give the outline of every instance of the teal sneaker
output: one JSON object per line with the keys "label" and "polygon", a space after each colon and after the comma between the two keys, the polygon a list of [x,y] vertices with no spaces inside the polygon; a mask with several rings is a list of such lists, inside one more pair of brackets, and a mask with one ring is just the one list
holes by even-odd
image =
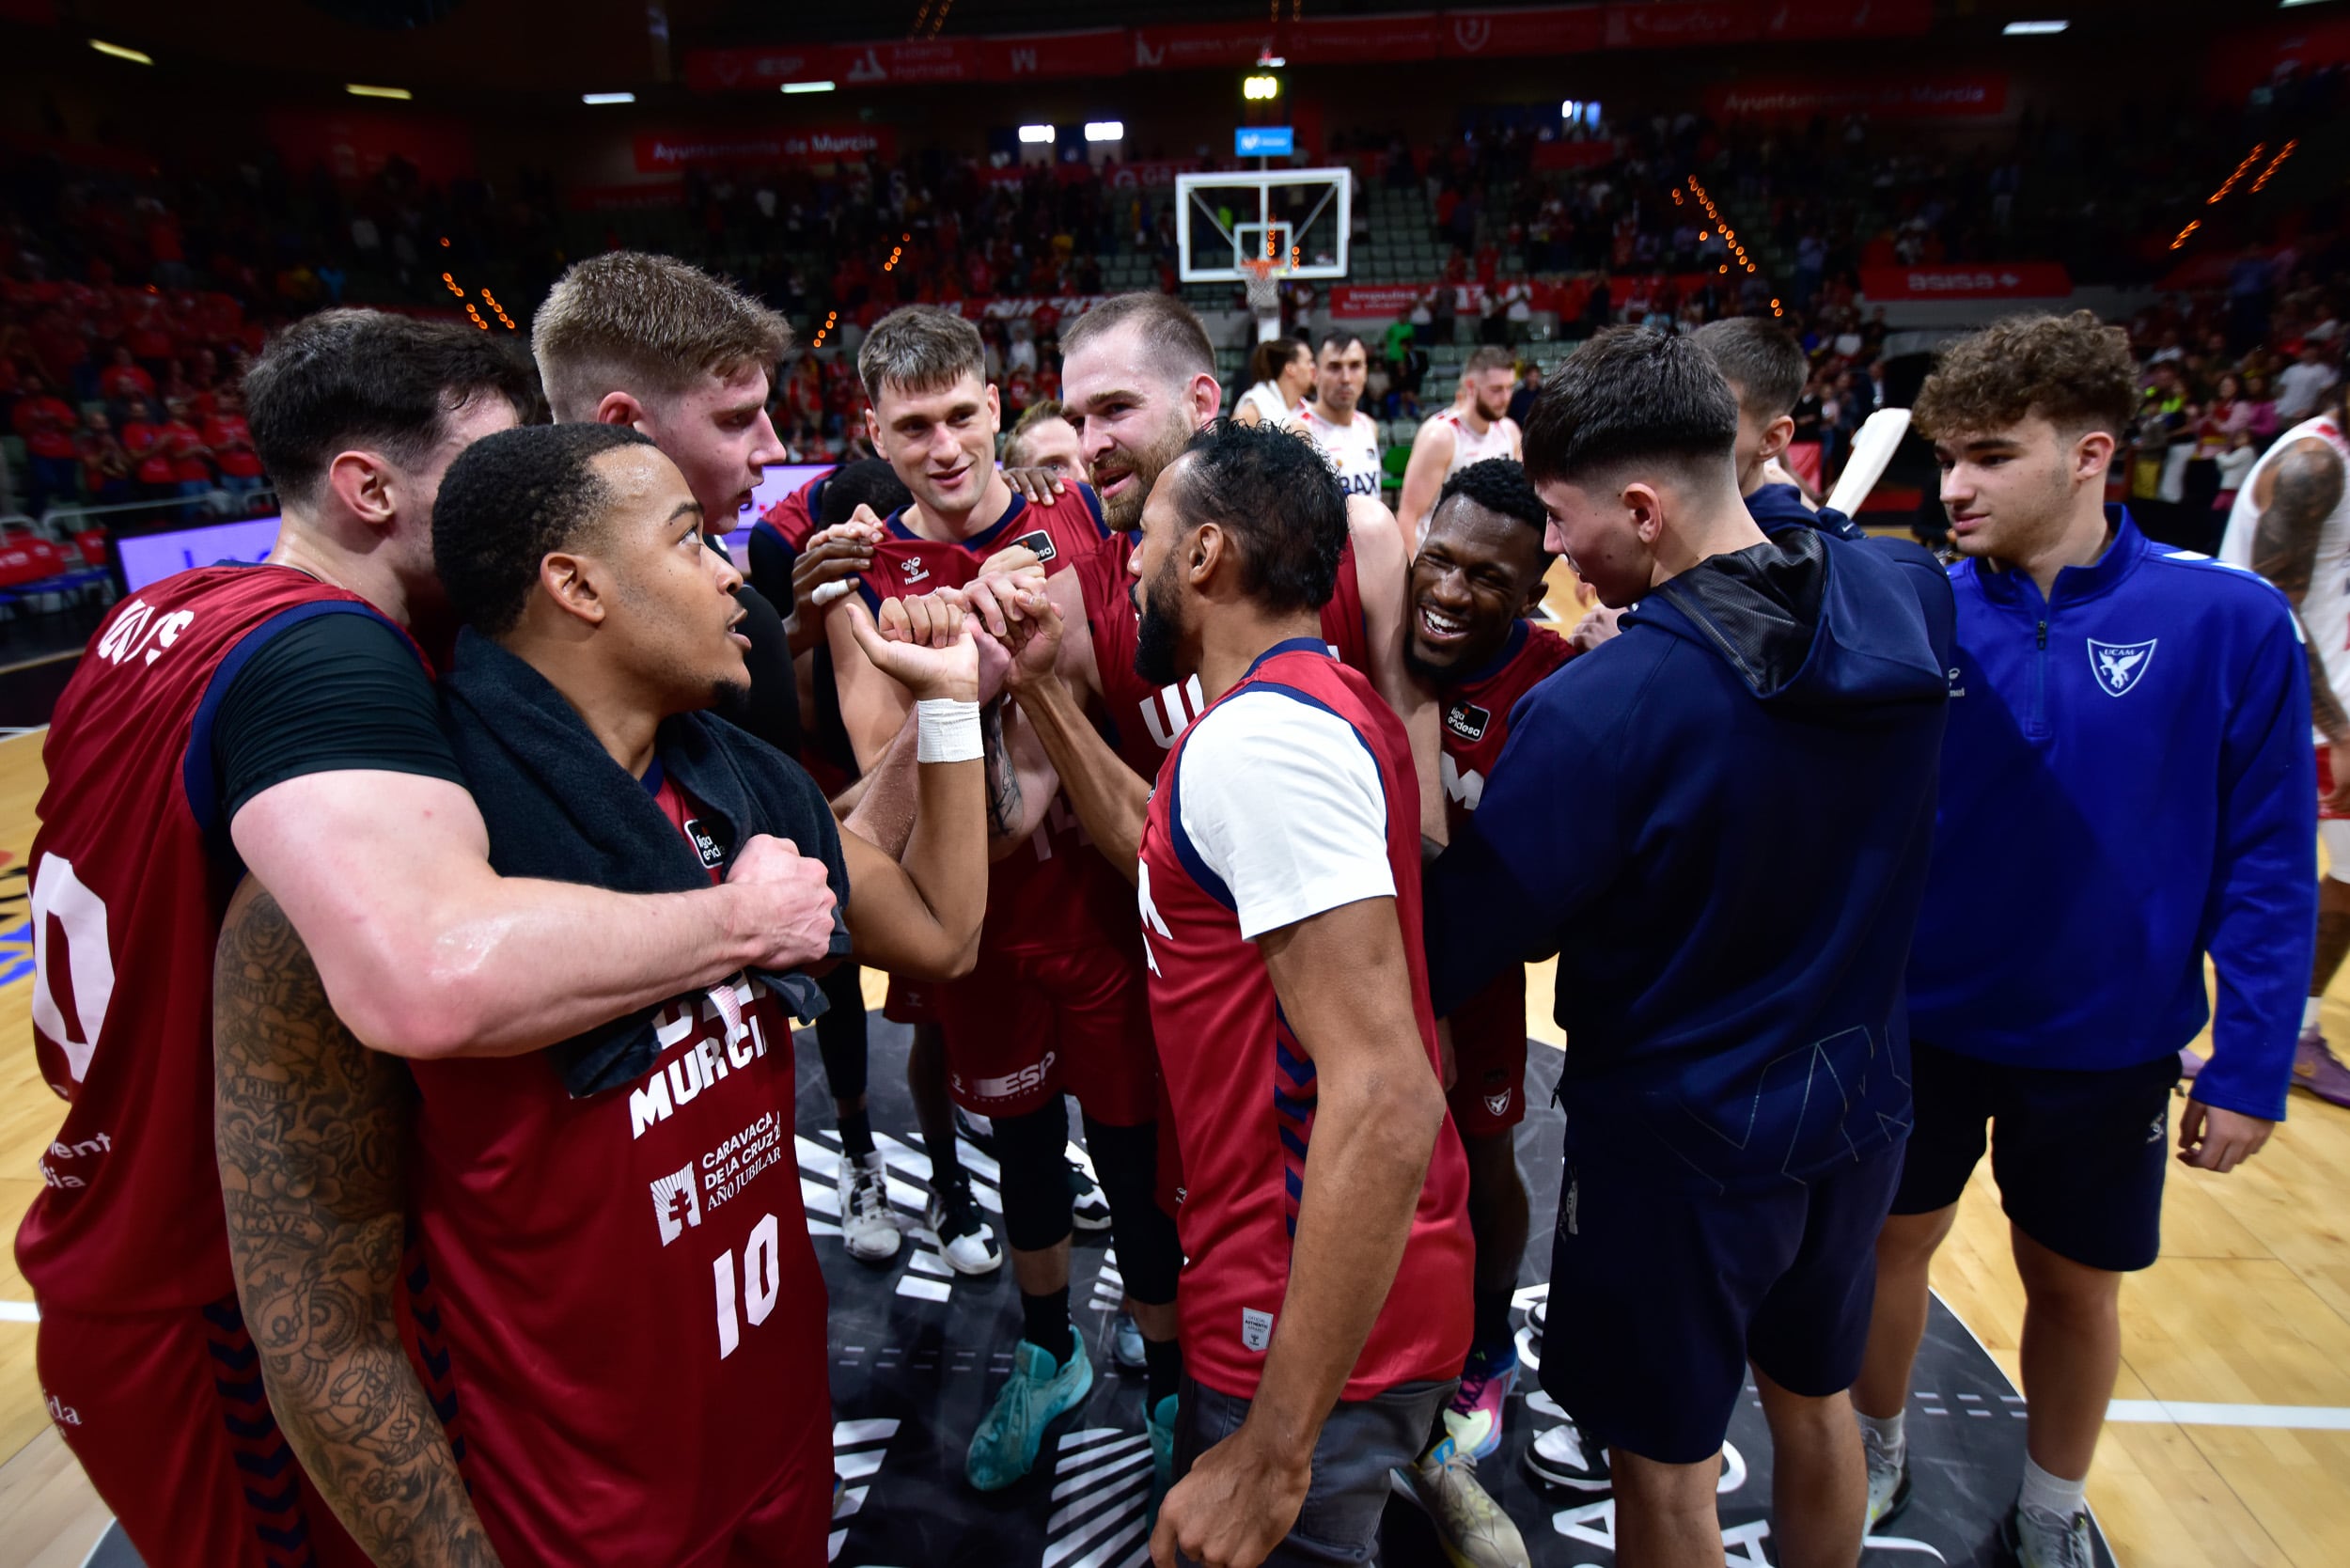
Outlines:
{"label": "teal sneaker", "polygon": [[1024,1340],[1015,1346],[1012,1374],[974,1434],[967,1454],[966,1477],[977,1489],[993,1492],[1013,1485],[1029,1473],[1037,1458],[1045,1428],[1051,1420],[1083,1402],[1093,1386],[1093,1372],[1083,1341],[1071,1327],[1069,1359],[1056,1370],[1046,1350]]}
{"label": "teal sneaker", "polygon": [[1152,1483],[1145,1528],[1146,1536],[1154,1530],[1159,1506],[1172,1483],[1172,1454],[1179,1397],[1170,1394],[1162,1398],[1155,1406],[1146,1411],[1146,1429],[1152,1459]]}

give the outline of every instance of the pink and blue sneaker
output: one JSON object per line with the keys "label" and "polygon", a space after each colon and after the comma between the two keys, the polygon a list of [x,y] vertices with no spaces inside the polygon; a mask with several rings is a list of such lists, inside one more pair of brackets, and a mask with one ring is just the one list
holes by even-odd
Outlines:
{"label": "pink and blue sneaker", "polygon": [[1513,1347],[1494,1357],[1473,1350],[1465,1363],[1458,1389],[1447,1411],[1447,1422],[1457,1449],[1475,1461],[1489,1457],[1500,1446],[1505,1403],[1512,1391],[1521,1366]]}

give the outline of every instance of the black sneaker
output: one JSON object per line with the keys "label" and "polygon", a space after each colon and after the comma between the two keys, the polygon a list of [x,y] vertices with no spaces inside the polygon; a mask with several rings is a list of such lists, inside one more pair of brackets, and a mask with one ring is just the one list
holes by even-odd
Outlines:
{"label": "black sneaker", "polygon": [[1112,1214],[1108,1200],[1096,1182],[1072,1158],[1067,1165],[1073,1195],[1073,1223],[1078,1231],[1096,1232],[1108,1230],[1112,1224]]}
{"label": "black sneaker", "polygon": [[967,1175],[959,1172],[943,1185],[933,1182],[924,1221],[938,1238],[939,1248],[946,1262],[960,1274],[971,1276],[992,1273],[1001,1264],[1002,1255],[991,1227],[981,1217],[971,1191]]}

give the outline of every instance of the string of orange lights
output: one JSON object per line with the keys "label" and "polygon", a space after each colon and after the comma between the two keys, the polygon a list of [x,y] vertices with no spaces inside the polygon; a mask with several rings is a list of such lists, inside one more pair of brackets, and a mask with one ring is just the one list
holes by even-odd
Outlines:
{"label": "string of orange lights", "polygon": [[[1724,241],[1730,244],[1732,257],[1747,274],[1755,274],[1758,269],[1733,229],[1721,215],[1705,188],[1694,174],[1686,180],[1687,186],[1714,227],[1718,227]],[[1774,316],[1784,317],[1782,303],[1776,298],[1770,301]],[[1685,205],[1680,188],[1672,190],[1672,199],[1676,205]],[[1698,238],[1701,243],[1711,238],[1710,229],[1700,229]],[[1730,262],[1717,264],[1717,273],[1727,274],[1730,271]]]}
{"label": "string of orange lights", "polygon": [[[2216,207],[2230,196],[2268,149],[2266,142],[2257,142],[2227,178],[2206,199],[2206,207]],[[2298,147],[2298,138],[2291,138],[2275,154],[2253,180],[2249,190],[2254,194],[2261,192]],[[2171,251],[2180,250],[2203,225],[2199,217],[2188,222],[2167,246]]]}
{"label": "string of orange lights", "polygon": [[[490,321],[482,316],[478,307],[467,298],[467,292],[455,279],[452,273],[446,271],[440,275],[444,285],[458,301],[464,302],[465,315],[479,328],[486,331],[490,328]],[[499,322],[510,333],[519,329],[488,288],[479,290],[481,302],[487,305]]]}

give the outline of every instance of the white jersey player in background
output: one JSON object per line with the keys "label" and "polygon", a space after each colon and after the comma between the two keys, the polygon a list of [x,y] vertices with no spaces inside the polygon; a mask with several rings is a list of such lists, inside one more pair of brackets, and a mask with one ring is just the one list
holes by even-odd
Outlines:
{"label": "white jersey player in background", "polygon": [[1367,353],[1361,337],[1341,328],[1327,333],[1320,341],[1315,363],[1316,399],[1299,410],[1298,423],[1335,466],[1347,497],[1364,496],[1375,501],[1380,497],[1383,477],[1378,422],[1357,407],[1369,372]]}
{"label": "white jersey player in background", "polygon": [[[2221,561],[2258,572],[2283,591],[2295,605],[2311,660],[2311,684],[2318,749],[2321,838],[2327,866],[2321,886],[2316,956],[2295,1068],[2294,1084],[2332,1104],[2350,1105],[2350,1074],[2325,1042],[2319,1020],[2320,1000],[2350,949],[2350,502],[2344,480],[2350,477],[2350,442],[2338,384],[2313,417],[2287,430],[2260,460],[2239,490],[2221,545]],[[2201,1061],[2186,1057],[2189,1076]]]}
{"label": "white jersey player in background", "polygon": [[1514,361],[1507,350],[1490,346],[1477,349],[1465,362],[1454,405],[1424,421],[1416,433],[1397,510],[1399,525],[1416,542],[1446,480],[1462,469],[1490,458],[1522,459],[1522,432],[1507,413],[1514,386]]}

